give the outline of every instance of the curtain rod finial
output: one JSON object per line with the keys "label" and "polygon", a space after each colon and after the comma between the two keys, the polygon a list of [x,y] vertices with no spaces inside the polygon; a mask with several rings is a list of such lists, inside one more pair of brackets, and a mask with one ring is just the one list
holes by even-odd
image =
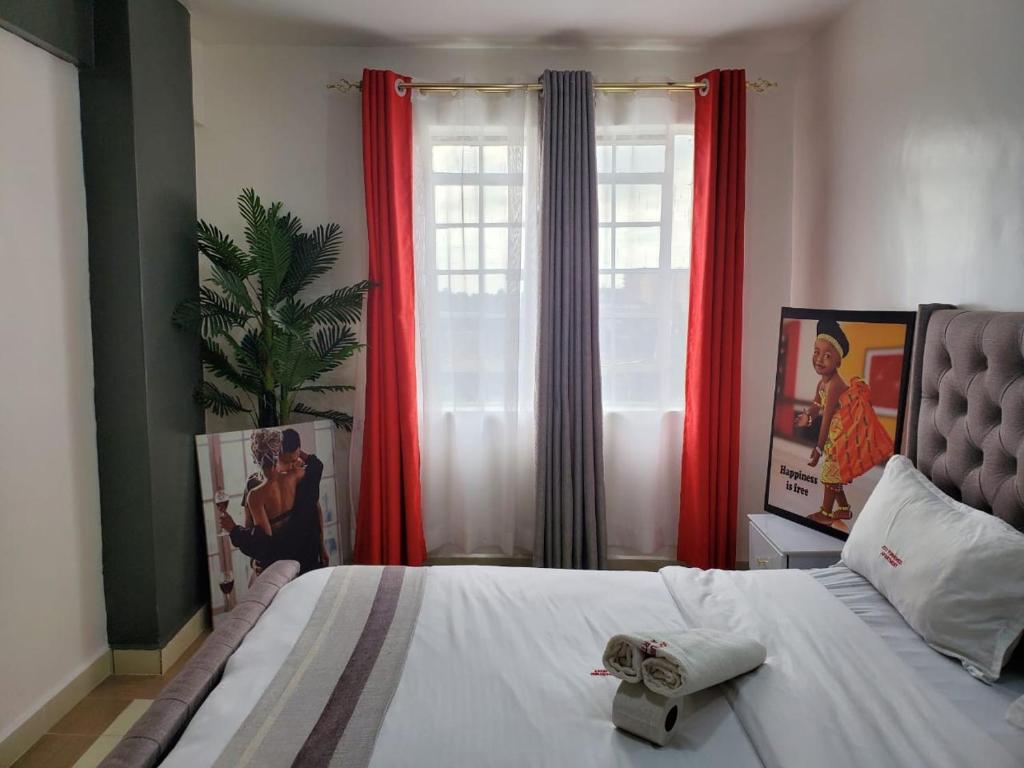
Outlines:
{"label": "curtain rod finial", "polygon": [[768,80],[764,78],[758,78],[755,80],[746,81],[746,88],[750,91],[761,94],[766,92],[779,86],[778,82]]}
{"label": "curtain rod finial", "polygon": [[353,81],[346,79],[339,79],[338,81],[329,83],[326,87],[331,90],[336,90],[343,93],[347,93],[361,90],[361,81]]}

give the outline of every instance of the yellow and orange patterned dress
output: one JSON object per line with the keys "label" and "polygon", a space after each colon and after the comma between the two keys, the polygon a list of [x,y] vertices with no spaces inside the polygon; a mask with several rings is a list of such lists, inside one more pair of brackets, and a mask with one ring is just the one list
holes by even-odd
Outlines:
{"label": "yellow and orange patterned dress", "polygon": [[[892,439],[879,420],[872,407],[870,388],[863,379],[854,376],[846,390],[839,398],[838,406],[829,424],[827,437],[822,454],[823,462],[820,475],[821,483],[828,485],[840,485],[847,484],[892,456],[894,448]],[[819,386],[817,392],[817,405],[824,413],[828,388]]]}

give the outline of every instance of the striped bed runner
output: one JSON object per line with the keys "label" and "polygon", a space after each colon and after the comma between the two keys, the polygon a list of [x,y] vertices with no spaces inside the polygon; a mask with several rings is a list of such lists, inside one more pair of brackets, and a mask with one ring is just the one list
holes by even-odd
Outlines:
{"label": "striped bed runner", "polygon": [[397,567],[345,566],[334,569],[297,644],[254,708],[215,763],[215,768],[246,766],[254,768],[363,768],[369,763],[380,726],[399,681],[422,598],[426,569]]}

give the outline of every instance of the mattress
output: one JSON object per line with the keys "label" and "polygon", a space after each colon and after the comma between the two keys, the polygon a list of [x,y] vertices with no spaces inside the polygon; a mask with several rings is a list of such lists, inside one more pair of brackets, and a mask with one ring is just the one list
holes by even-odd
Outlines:
{"label": "mattress", "polygon": [[[414,765],[485,766],[617,766],[753,768],[763,766],[738,719],[719,690],[709,690],[687,699],[681,730],[671,746],[658,750],[611,727],[611,707],[618,680],[590,673],[599,666],[606,638],[625,627],[685,628],[658,572],[597,572],[477,566],[431,567],[420,612],[400,682],[385,716],[370,763],[372,768]],[[284,587],[228,663],[222,679],[198,711],[163,766],[170,768],[199,768],[212,765],[287,657],[327,581],[329,568],[308,573]]]}
{"label": "mattress", "polygon": [[1008,706],[1024,693],[1024,670],[1019,663],[1012,663],[996,684],[989,685],[967,674],[959,661],[940,654],[925,643],[903,619],[897,610],[864,578],[844,566],[838,566],[810,571],[810,575],[861,619],[922,679],[953,704],[955,708],[1001,744],[1024,765],[1024,731],[1008,723],[1005,717]]}

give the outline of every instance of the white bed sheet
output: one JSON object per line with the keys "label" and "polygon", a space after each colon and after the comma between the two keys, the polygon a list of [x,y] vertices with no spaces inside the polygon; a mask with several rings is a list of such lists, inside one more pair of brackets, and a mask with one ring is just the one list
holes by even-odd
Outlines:
{"label": "white bed sheet", "polygon": [[[688,698],[679,736],[667,748],[657,749],[612,728],[611,703],[618,680],[589,673],[599,666],[604,643],[611,634],[651,627],[669,629],[686,625],[662,574],[637,572],[591,572],[461,566],[432,568],[400,684],[383,723],[371,764],[375,768],[410,765],[491,766],[725,766],[735,768],[764,765],[721,688]],[[307,574],[286,586],[229,662],[224,675],[163,765],[172,768],[211,766],[263,692],[296,642],[330,574],[329,568]],[[811,572],[815,579],[879,635],[905,664],[1024,765],[1024,733],[1005,722],[1005,707],[1024,690],[1024,675],[1010,673],[998,686],[987,686],[966,674],[960,665],[930,649],[871,585],[844,567]]]}
{"label": "white bed sheet", "polygon": [[862,620],[920,677],[951,702],[956,709],[1002,745],[1024,765],[1024,731],[1008,723],[1005,717],[1008,706],[1024,693],[1024,672],[1018,669],[1006,669],[997,684],[989,685],[967,674],[959,661],[942,655],[927,645],[905,621],[896,609],[864,578],[843,565],[809,572],[812,576]]}
{"label": "white bed sheet", "polygon": [[[611,704],[618,680],[589,674],[600,665],[603,647],[610,634],[652,626],[667,629],[685,627],[673,600],[658,573],[565,571],[474,566],[432,567],[403,675],[381,729],[371,763],[372,768],[413,765],[482,766],[649,766],[745,768],[762,765],[735,714],[717,688],[687,699],[680,732],[669,746],[659,749],[616,730],[611,723]],[[163,764],[170,768],[198,768],[212,764],[265,689],[297,639],[327,579],[329,569],[309,573],[285,587],[230,661],[223,677]]]}

